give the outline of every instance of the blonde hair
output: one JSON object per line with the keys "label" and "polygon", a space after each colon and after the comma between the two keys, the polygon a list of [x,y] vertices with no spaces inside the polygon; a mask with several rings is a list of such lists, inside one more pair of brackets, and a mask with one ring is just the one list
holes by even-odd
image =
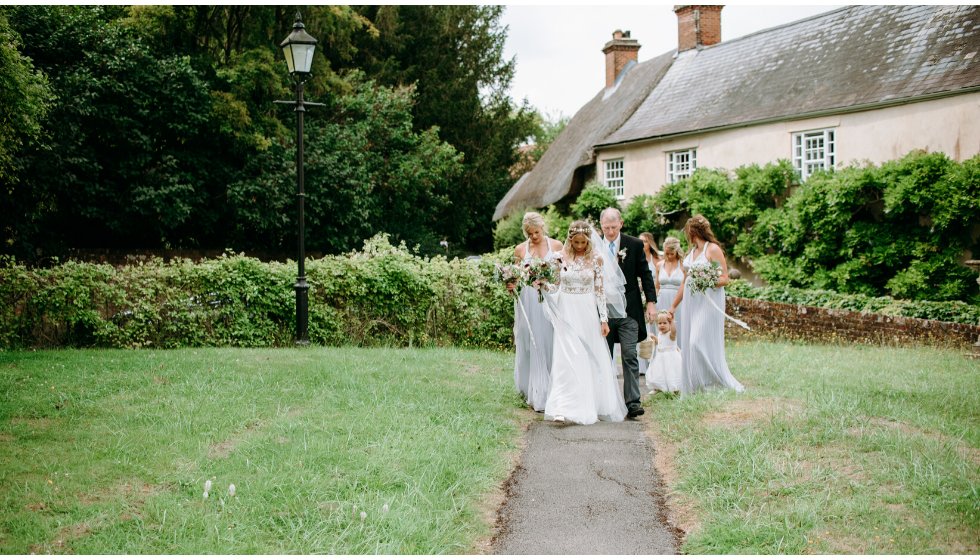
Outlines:
{"label": "blonde hair", "polygon": [[656,315],[656,321],[658,324],[662,316],[663,317],[668,320],[667,321],[671,328],[671,331],[669,331],[669,335],[671,340],[676,340],[676,333],[673,324],[673,319],[668,311],[664,310],[659,310]]}
{"label": "blonde hair", "polygon": [[588,242],[585,255],[589,260],[592,256],[593,248],[591,238],[592,226],[587,221],[581,220],[577,220],[570,224],[567,237],[564,246],[564,253],[570,257],[574,256],[574,250],[571,244],[573,237],[577,235],[585,235]]}
{"label": "blonde hair", "polygon": [[666,260],[668,253],[668,249],[673,249],[673,252],[677,260],[681,260],[681,248],[679,239],[673,236],[670,236],[665,239],[663,246],[664,250],[664,256]]}
{"label": "blonde hair", "polygon": [[536,212],[526,212],[522,221],[522,230],[526,238],[529,236],[527,231],[529,227],[539,227],[546,236],[547,234],[547,225],[542,215]]}

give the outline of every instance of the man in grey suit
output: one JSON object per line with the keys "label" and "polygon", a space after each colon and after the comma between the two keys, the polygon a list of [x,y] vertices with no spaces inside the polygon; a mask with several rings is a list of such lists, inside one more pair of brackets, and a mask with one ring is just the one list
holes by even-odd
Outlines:
{"label": "man in grey suit", "polygon": [[628,418],[634,418],[644,413],[640,400],[639,376],[637,354],[637,343],[647,338],[645,315],[640,293],[639,277],[646,300],[646,316],[653,317],[656,312],[656,291],[653,277],[645,257],[642,240],[621,233],[623,222],[620,211],[614,208],[607,208],[600,214],[600,222],[606,247],[600,248],[600,254],[605,258],[612,258],[617,261],[625,277],[626,318],[609,318],[608,322],[610,330],[607,340],[611,356],[615,342],[620,342],[623,369],[624,395]]}

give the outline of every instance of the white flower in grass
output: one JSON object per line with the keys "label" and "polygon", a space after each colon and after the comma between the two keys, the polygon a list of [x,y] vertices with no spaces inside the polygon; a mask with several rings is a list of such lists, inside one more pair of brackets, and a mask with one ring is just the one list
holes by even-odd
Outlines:
{"label": "white flower in grass", "polygon": [[365,521],[367,516],[366,512],[362,511],[360,513],[360,518],[362,522]]}
{"label": "white flower in grass", "polygon": [[228,489],[228,493],[230,497],[234,497],[236,492],[236,488],[234,484],[230,484]]}
{"label": "white flower in grass", "polygon": [[209,479],[205,481],[204,486],[204,490],[206,494],[210,492],[212,487],[212,481]]}
{"label": "white flower in grass", "polygon": [[209,497],[209,492],[207,491],[206,490],[203,494],[203,498],[206,499]]}
{"label": "white flower in grass", "polygon": [[389,504],[387,503],[385,503],[382,508],[383,513],[387,514],[389,510]]}

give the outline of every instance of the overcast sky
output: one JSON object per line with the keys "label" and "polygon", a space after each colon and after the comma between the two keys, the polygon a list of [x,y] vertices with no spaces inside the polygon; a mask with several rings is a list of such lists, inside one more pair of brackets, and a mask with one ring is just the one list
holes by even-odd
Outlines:
{"label": "overcast sky", "polygon": [[[524,98],[554,121],[560,116],[570,117],[605,86],[605,60],[601,50],[616,29],[629,30],[640,45],[639,61],[643,62],[677,47],[677,22],[672,5],[633,5],[611,6],[569,5],[511,5],[506,6],[500,23],[509,27],[505,49],[505,58],[516,57],[516,73],[511,86],[511,97],[519,104]],[[778,6],[726,5],[721,14],[723,42],[762,30],[836,9],[841,5],[785,5]]]}

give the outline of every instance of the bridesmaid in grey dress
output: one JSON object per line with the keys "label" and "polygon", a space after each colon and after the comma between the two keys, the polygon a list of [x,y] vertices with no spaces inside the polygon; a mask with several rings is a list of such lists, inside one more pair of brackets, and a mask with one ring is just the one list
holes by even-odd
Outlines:
{"label": "bridesmaid in grey dress", "polygon": [[[684,304],[679,315],[681,321],[678,339],[683,359],[681,386],[681,394],[689,394],[716,387],[743,391],[744,387],[730,372],[725,355],[724,326],[725,293],[724,287],[729,281],[727,260],[710,227],[710,222],[699,214],[687,221],[684,230],[691,248],[682,265],[684,272],[683,290],[678,292],[669,311],[674,315],[682,300]],[[687,272],[695,263],[717,261],[721,268],[721,275],[715,287],[707,289],[704,293],[693,292],[687,282]]]}
{"label": "bridesmaid in grey dress", "polygon": [[[669,311],[678,292],[684,281],[684,272],[682,268],[680,242],[676,237],[670,236],[664,240],[664,258],[661,262],[655,278],[658,299],[656,305],[658,311]],[[680,318],[675,316],[674,323],[676,331],[680,333]],[[656,328],[650,332],[656,332]]]}
{"label": "bridesmaid in grey dress", "polygon": [[[516,389],[525,397],[528,406],[537,411],[544,410],[550,388],[553,339],[553,326],[544,314],[543,305],[539,300],[537,289],[529,286],[521,289],[514,311],[515,358],[514,375]],[[522,227],[527,239],[515,248],[515,261],[519,264],[530,262],[533,258],[552,259],[564,248],[560,241],[548,238],[543,217],[535,212],[527,212],[523,218]],[[512,291],[517,287],[512,284],[507,288]]]}

